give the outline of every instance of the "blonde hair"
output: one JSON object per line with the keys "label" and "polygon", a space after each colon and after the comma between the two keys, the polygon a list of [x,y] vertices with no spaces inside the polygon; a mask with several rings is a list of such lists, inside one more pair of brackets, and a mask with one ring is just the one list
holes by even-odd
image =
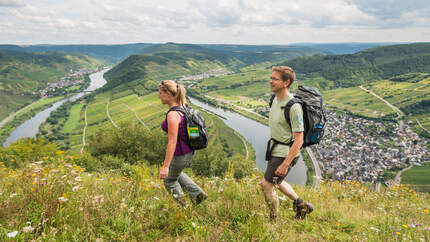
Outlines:
{"label": "blonde hair", "polygon": [[296,78],[294,70],[291,67],[287,66],[276,66],[272,68],[272,71],[276,71],[276,72],[280,73],[281,78],[283,81],[287,81],[290,80],[289,86],[287,87],[290,87],[295,80]]}
{"label": "blonde hair", "polygon": [[166,92],[170,92],[176,99],[176,100],[180,106],[182,106],[187,103],[185,97],[186,91],[183,85],[178,84],[172,80],[163,80],[163,81],[159,83],[158,87],[163,91]]}

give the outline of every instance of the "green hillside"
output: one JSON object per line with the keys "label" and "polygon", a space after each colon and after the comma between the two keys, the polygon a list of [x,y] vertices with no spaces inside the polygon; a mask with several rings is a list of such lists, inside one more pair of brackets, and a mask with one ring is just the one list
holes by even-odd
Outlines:
{"label": "green hillside", "polygon": [[173,79],[180,78],[185,75],[192,75],[217,70],[233,70],[244,64],[241,61],[231,56],[222,53],[204,49],[201,47],[193,45],[181,45],[168,43],[162,46],[157,46],[151,49],[152,53],[148,54],[132,55],[105,74],[105,78],[109,81],[102,90],[109,90],[114,88],[116,93],[128,90],[139,95],[143,95],[157,90],[156,85],[157,82],[164,79]]}
{"label": "green hillside", "polygon": [[[2,241],[10,240],[9,236],[16,234],[14,239],[20,241],[40,240],[71,241],[219,241],[395,241],[430,241],[430,199],[429,194],[415,192],[406,186],[392,186],[377,192],[367,185],[349,181],[339,182],[323,181],[317,190],[304,186],[292,185],[300,196],[314,204],[315,210],[303,221],[293,220],[292,202],[284,196],[280,196],[280,219],[272,222],[268,216],[269,212],[259,185],[263,174],[252,175],[241,179],[233,179],[233,170],[226,171],[224,178],[217,177],[209,178],[192,176],[209,195],[208,199],[198,206],[191,206],[185,209],[179,207],[164,189],[162,180],[158,179],[159,167],[142,164],[127,165],[123,173],[116,169],[95,171],[91,171],[85,166],[77,165],[82,158],[71,156],[69,152],[58,150],[51,143],[39,147],[35,144],[24,145],[20,144],[8,149],[0,149],[3,162],[0,163],[0,237]],[[25,158],[25,167],[15,168],[10,164],[15,158],[13,151],[28,150],[19,154]],[[37,155],[39,162],[32,162]]]}
{"label": "green hillside", "polygon": [[29,53],[23,52],[2,50],[0,53],[0,120],[4,119],[8,114],[15,111],[37,99],[40,97],[38,91],[46,87],[49,82],[57,81],[72,69],[78,69],[83,68],[94,69],[103,63],[90,57],[79,54],[49,53]]}
{"label": "green hillside", "polygon": [[296,71],[298,79],[316,79],[321,78],[320,83],[321,87],[331,89],[342,87],[349,87],[367,83],[376,80],[392,78],[391,77],[412,72],[430,72],[430,43],[419,43],[415,44],[397,45],[373,48],[362,51],[355,54],[319,56],[307,57],[298,58],[284,62],[281,64],[290,66]]}

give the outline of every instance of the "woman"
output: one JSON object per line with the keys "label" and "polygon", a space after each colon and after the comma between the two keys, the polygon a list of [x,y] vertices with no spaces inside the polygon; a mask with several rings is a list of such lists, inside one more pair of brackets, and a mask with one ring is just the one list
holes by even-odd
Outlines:
{"label": "woman", "polygon": [[[162,124],[162,129],[168,133],[168,142],[166,150],[165,157],[160,173],[160,178],[164,180],[164,184],[168,192],[171,193],[181,206],[186,207],[187,205],[183,189],[189,194],[193,203],[197,205],[207,198],[207,194],[195,183],[191,180],[189,176],[183,172],[183,169],[188,166],[193,158],[194,154],[193,150],[186,143],[187,138],[186,129],[186,120],[183,113],[179,111],[170,111],[167,115]],[[159,94],[158,96],[162,103],[169,105],[169,111],[174,107],[180,107],[185,105],[185,88],[181,85],[176,84],[174,81],[168,80],[164,80],[158,86]]]}

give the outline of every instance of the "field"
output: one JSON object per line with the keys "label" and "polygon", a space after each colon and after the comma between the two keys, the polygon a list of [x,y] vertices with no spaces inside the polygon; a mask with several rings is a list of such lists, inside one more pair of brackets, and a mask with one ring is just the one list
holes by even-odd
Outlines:
{"label": "field", "polygon": [[402,173],[402,183],[406,184],[410,184],[410,186],[419,191],[428,192],[430,192],[430,163],[426,163],[426,164],[420,167],[419,166],[415,166],[412,168]]}
{"label": "field", "polygon": [[358,87],[353,87],[349,88],[341,88],[322,92],[325,104],[333,106],[339,109],[343,109],[360,115],[365,117],[378,118],[386,116],[391,114],[394,115],[395,113],[391,108],[377,98]]}

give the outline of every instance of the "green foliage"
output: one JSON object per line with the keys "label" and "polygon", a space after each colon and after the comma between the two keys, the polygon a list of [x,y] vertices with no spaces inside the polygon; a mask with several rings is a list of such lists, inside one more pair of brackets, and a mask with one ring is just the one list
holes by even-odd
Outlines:
{"label": "green foliage", "polygon": [[4,162],[7,166],[15,168],[21,167],[27,162],[37,161],[42,160],[43,157],[56,156],[56,152],[58,151],[58,147],[55,144],[51,143],[44,139],[40,138],[24,138],[12,143],[6,148],[0,148],[0,160]]}
{"label": "green foliage", "polygon": [[101,128],[94,134],[89,137],[89,152],[94,156],[100,159],[106,155],[112,155],[123,159],[130,164],[136,164],[139,160],[150,164],[160,164],[164,159],[164,154],[167,140],[164,133],[160,130],[156,130],[151,133],[141,125],[137,123],[127,122],[123,122],[118,124],[118,128],[113,127]]}

